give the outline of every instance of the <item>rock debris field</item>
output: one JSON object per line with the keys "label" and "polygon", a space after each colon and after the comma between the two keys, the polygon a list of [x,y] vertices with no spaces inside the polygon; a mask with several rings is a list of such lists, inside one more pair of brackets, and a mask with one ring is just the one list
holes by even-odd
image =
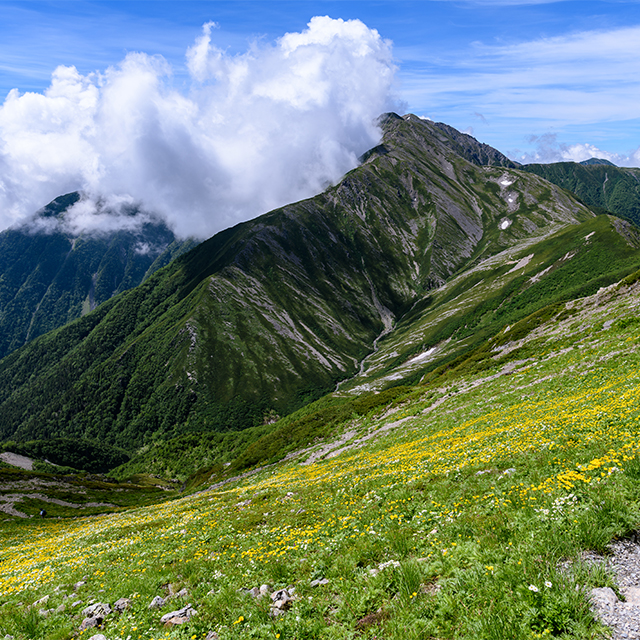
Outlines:
{"label": "rock debris field", "polygon": [[[640,546],[638,542],[640,535],[637,531],[634,538],[614,542],[609,547],[611,554],[605,557],[595,554],[585,554],[584,558],[587,562],[595,564],[603,564],[608,572],[614,577],[617,593],[611,587],[604,587],[592,590],[591,597],[592,609],[601,622],[612,629],[612,640],[640,639]],[[619,599],[618,594],[624,599]]]}

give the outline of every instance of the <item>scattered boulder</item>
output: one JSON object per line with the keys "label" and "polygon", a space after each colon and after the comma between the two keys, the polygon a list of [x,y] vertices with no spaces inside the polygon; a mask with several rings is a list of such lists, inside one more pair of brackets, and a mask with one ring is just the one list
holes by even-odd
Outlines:
{"label": "scattered boulder", "polygon": [[148,606],[148,609],[157,609],[162,608],[165,604],[165,599],[159,596],[155,596],[151,602]]}
{"label": "scattered boulder", "polygon": [[86,581],[82,580],[74,584],[73,587],[74,591],[78,591],[82,586],[86,585]]}
{"label": "scattered boulder", "polygon": [[163,615],[160,621],[163,624],[170,626],[180,625],[186,622],[198,612],[192,608],[190,603],[181,609],[167,613],[168,614]]}
{"label": "scattered boulder", "polygon": [[219,640],[219,636],[216,632],[212,631],[210,631],[205,638],[205,640]]}
{"label": "scattered boulder", "polygon": [[113,608],[116,612],[121,613],[130,608],[132,602],[129,598],[123,597],[118,600],[114,603]]}
{"label": "scattered boulder", "polygon": [[88,617],[83,620],[79,628],[79,632],[83,632],[88,629],[100,626],[103,620],[93,617]]}
{"label": "scattered boulder", "polygon": [[320,578],[322,579],[316,579],[312,581],[311,580],[310,586],[313,588],[317,587],[321,585],[329,584],[329,580],[325,578]]}
{"label": "scattered boulder", "polygon": [[39,605],[43,605],[47,603],[50,597],[49,595],[46,595],[35,602],[30,606],[35,608],[35,607]]}
{"label": "scattered boulder", "polygon": [[82,613],[86,616],[82,622],[79,629],[81,632],[86,630],[86,629],[98,627],[102,626],[105,618],[113,612],[109,604],[105,603],[96,603],[84,609]]}
{"label": "scattered boulder", "polygon": [[271,594],[272,603],[271,608],[271,612],[272,618],[282,614],[289,609],[294,598],[293,593],[293,588],[289,588],[287,589],[280,589]]}
{"label": "scattered boulder", "polygon": [[106,636],[105,636],[102,634],[96,634],[87,640],[107,640]]}
{"label": "scattered boulder", "polygon": [[87,617],[100,617],[104,618],[112,613],[112,609],[108,603],[95,603],[85,608],[82,613]]}
{"label": "scattered boulder", "polygon": [[244,588],[239,591],[245,593],[250,596],[259,600],[260,599],[270,594],[271,592],[271,588],[269,584],[264,584],[259,587],[254,587],[250,589]]}
{"label": "scattered boulder", "polygon": [[175,597],[184,598],[188,597],[188,590],[185,588],[183,588],[175,594],[174,593]]}
{"label": "scattered boulder", "polygon": [[615,593],[610,587],[603,587],[601,588],[595,588],[591,590],[590,597],[594,604],[610,609],[614,608],[618,601],[617,595]]}

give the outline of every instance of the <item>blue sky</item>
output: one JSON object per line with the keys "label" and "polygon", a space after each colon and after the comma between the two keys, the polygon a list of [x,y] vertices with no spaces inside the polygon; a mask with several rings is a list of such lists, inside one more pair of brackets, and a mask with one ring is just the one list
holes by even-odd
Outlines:
{"label": "blue sky", "polygon": [[357,18],[393,42],[393,52],[399,67],[396,92],[409,111],[452,125],[514,156],[538,148],[540,153],[573,145],[592,145],[603,151],[628,156],[640,146],[640,2],[520,2],[516,0],[483,0],[476,2],[352,2],[187,2],[0,2],[0,97],[13,88],[25,91],[43,91],[49,84],[56,65],[75,65],[82,75],[118,64],[129,51],[162,55],[172,66],[174,87],[186,82],[185,52],[209,20],[219,24],[212,37],[217,46],[231,53],[242,53],[253,39],[270,42],[290,31],[301,31],[313,15],[347,19]]}
{"label": "blue sky", "polygon": [[374,119],[386,109],[412,113],[454,126],[522,162],[580,161],[596,156],[623,166],[640,166],[640,2],[558,2],[507,0],[445,1],[346,1],[74,2],[0,1],[0,229],[28,220],[35,211],[60,194],[80,189],[86,196],[65,221],[74,231],[132,224],[131,218],[120,214],[131,204],[163,217],[179,235],[209,236],[223,228],[282,205],[314,195],[356,166],[360,155],[380,141]]}

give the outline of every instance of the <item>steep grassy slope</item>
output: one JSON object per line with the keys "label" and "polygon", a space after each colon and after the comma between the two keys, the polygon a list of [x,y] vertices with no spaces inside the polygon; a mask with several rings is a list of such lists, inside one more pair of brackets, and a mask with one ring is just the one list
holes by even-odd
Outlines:
{"label": "steep grassy slope", "polygon": [[418,380],[424,375],[462,355],[485,341],[502,327],[512,326],[522,318],[552,304],[591,294],[636,270],[640,265],[640,234],[635,227],[617,218],[603,215],[576,226],[566,227],[539,238],[529,238],[494,256],[481,259],[418,302],[398,323],[394,331],[378,342],[378,350],[367,359],[358,375],[340,386],[340,392],[350,394],[382,389],[397,380]]}
{"label": "steep grassy slope", "polygon": [[534,173],[574,193],[588,205],[604,209],[633,222],[636,226],[640,226],[640,169],[630,168],[622,168],[609,164],[590,164],[567,162],[547,164],[533,164],[521,166],[522,170]]}
{"label": "steep grassy slope", "polygon": [[[382,144],[367,154],[365,163],[323,194],[222,232],[148,279],[139,287],[108,302],[74,324],[43,337],[0,362],[0,437],[26,439],[65,436],[101,439],[127,447],[183,431],[235,429],[260,424],[274,412],[284,414],[333,388],[338,380],[352,377],[380,334],[388,330],[428,292],[474,262],[526,240],[589,219],[594,214],[563,191],[532,175],[497,166],[477,166],[460,155],[489,157],[471,138],[410,115],[403,118],[390,114],[382,123],[385,133]],[[499,164],[501,156],[495,151],[492,161]]]}
{"label": "steep grassy slope", "polygon": [[39,229],[37,224],[64,217],[66,210],[78,202],[81,194],[73,193],[58,198],[48,205],[26,224],[0,233],[0,358],[37,337],[87,313],[111,297],[140,284],[145,277],[194,245],[193,241],[178,241],[167,227],[160,223],[146,223],[135,231],[123,231],[75,236],[60,230]]}
{"label": "steep grassy slope", "polygon": [[[130,599],[126,612],[105,617],[103,632],[108,638],[212,638],[308,638],[528,640],[538,637],[593,639],[604,632],[591,613],[588,600],[590,588],[616,585],[604,566],[582,561],[584,550],[603,550],[613,536],[625,536],[640,524],[640,357],[637,349],[640,338],[638,272],[619,286],[610,286],[589,297],[557,305],[495,336],[481,359],[478,353],[427,383],[405,390],[391,405],[342,420],[334,439],[318,442],[281,463],[177,501],[91,518],[10,523],[0,531],[0,631],[21,640],[68,640],[84,619],[73,601],[113,603],[123,596]],[[248,591],[265,583],[273,590],[286,588],[294,599],[275,616],[271,597],[253,598]],[[160,616],[188,605],[198,612],[182,625],[164,627]],[[148,608],[153,598],[184,590],[187,596],[173,596],[158,609]]]}

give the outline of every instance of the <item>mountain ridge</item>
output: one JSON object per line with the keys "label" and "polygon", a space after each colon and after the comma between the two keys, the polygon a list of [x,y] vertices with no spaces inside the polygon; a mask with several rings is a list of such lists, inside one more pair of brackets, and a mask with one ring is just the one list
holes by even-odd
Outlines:
{"label": "mountain ridge", "polygon": [[133,230],[100,231],[77,233],[64,229],[64,218],[67,211],[82,199],[80,192],[74,192],[55,199],[22,224],[0,232],[0,358],[37,337],[89,312],[105,301],[121,292],[136,286],[156,270],[194,245],[194,240],[177,240],[172,232],[162,222],[146,221]]}
{"label": "mountain ridge", "polygon": [[[195,430],[233,430],[263,423],[271,414],[285,414],[334,389],[339,381],[353,377],[376,344],[391,340],[390,327],[457,273],[516,244],[592,219],[595,214],[560,188],[514,167],[499,151],[491,154],[470,137],[410,115],[402,117],[392,114],[383,118],[384,140],[363,159],[363,164],[318,196],[282,208],[222,232],[171,263],[130,292],[121,295],[56,334],[48,334],[0,362],[0,421],[2,438],[35,439],[57,436],[82,437],[131,448],[153,439]],[[481,165],[482,157],[493,157],[495,165]],[[460,156],[461,144],[470,148]]]}

